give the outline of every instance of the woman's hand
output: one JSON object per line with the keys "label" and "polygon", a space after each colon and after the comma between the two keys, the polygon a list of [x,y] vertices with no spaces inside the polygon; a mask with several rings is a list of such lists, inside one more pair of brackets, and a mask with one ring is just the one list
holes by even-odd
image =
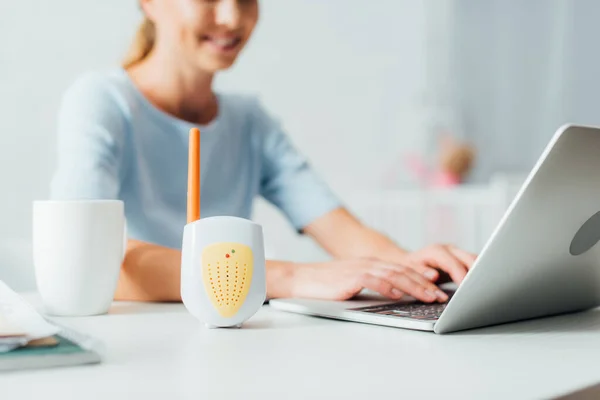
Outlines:
{"label": "woman's hand", "polygon": [[331,212],[316,220],[304,229],[305,233],[311,236],[326,250],[336,258],[375,259],[388,263],[402,265],[418,272],[432,282],[438,282],[440,277],[439,270],[447,273],[454,282],[460,284],[477,256],[451,245],[433,245],[414,252],[403,249],[383,234],[364,225],[345,209],[341,208]]}
{"label": "woman's hand", "polygon": [[439,244],[426,247],[415,252],[390,254],[388,257],[383,258],[384,261],[393,262],[408,266],[434,282],[438,281],[439,273],[435,270],[440,270],[446,272],[455,283],[460,284],[475,261],[476,255],[472,254],[453,245],[441,245]]}
{"label": "woman's hand", "polygon": [[409,267],[376,260],[364,259],[356,260],[338,260],[322,263],[289,265],[291,268],[289,290],[289,297],[314,298],[332,300],[344,300],[352,298],[363,289],[369,289],[391,299],[399,299],[406,294],[427,303],[448,301],[448,296],[429,280],[420,273]]}

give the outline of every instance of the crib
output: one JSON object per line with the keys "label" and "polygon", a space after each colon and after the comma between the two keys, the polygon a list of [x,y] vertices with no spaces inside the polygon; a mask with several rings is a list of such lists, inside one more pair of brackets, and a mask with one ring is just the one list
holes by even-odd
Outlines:
{"label": "crib", "polygon": [[510,200],[504,186],[484,186],[467,186],[454,189],[424,190],[398,190],[356,195],[349,204],[351,211],[366,224],[382,232],[403,246],[412,249],[417,249],[432,243],[451,243],[476,253],[482,248],[508,207]]}

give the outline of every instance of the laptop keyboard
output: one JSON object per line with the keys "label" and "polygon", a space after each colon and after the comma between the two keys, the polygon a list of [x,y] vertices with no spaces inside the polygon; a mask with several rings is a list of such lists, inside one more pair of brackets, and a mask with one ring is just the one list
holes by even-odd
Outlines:
{"label": "laptop keyboard", "polygon": [[[414,302],[410,303],[404,302],[398,302],[396,303],[389,303],[377,306],[362,307],[349,309],[349,310],[398,317],[432,321],[439,319],[447,304],[448,303],[430,303]],[[455,291],[448,290],[443,291],[451,298]]]}

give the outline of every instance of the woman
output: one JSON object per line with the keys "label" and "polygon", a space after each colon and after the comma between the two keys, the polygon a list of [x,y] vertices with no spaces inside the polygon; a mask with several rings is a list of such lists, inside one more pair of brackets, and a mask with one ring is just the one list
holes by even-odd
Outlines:
{"label": "woman", "polygon": [[363,225],[346,210],[295,149],[278,125],[254,99],[216,93],[211,89],[215,74],[231,66],[249,39],[258,19],[258,0],[141,0],[145,17],[123,69],[85,74],[71,86],[64,97],[59,118],[59,164],[52,182],[52,198],[118,198],[124,200],[130,238],[115,298],[126,300],[155,301],[180,301],[180,243],[186,217],[187,141],[189,128],[201,127],[202,158],[202,217],[214,215],[235,215],[249,219],[254,196],[261,195],[281,209],[298,230],[312,237],[333,256],[334,261],[304,264],[271,260],[267,264],[267,297],[307,297],[327,299],[348,299],[366,287],[394,300],[408,294],[426,302],[446,301],[448,296],[435,285],[440,270],[447,272],[455,282],[460,283],[474,259],[473,255],[452,246],[436,245],[414,252],[405,251],[381,234]]}

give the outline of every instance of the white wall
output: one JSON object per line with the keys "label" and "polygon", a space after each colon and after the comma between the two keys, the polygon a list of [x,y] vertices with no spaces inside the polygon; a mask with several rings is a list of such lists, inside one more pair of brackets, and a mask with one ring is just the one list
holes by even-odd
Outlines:
{"label": "white wall", "polygon": [[[422,119],[427,112],[415,106],[422,97],[426,71],[425,1],[403,0],[380,0],[366,7],[364,0],[261,0],[262,20],[250,45],[234,68],[218,79],[218,87],[224,90],[257,93],[273,113],[282,119],[292,138],[337,190],[357,184],[367,187],[376,184],[383,163],[402,149],[418,146]],[[130,40],[139,17],[135,0],[80,1],[76,0],[30,0],[0,1],[0,178],[5,195],[0,198],[0,280],[28,280],[29,271],[14,271],[19,259],[29,259],[27,248],[31,226],[31,200],[47,197],[49,181],[55,161],[55,116],[62,91],[77,74],[91,68],[102,68],[117,64]],[[288,228],[269,208],[259,207],[259,218],[274,220],[273,226]]]}
{"label": "white wall", "polygon": [[465,134],[478,145],[480,162],[475,179],[485,178],[498,169],[513,169],[528,170],[539,156],[556,129],[564,123],[571,122],[583,124],[600,125],[598,105],[600,57],[597,46],[600,29],[597,19],[600,12],[600,2],[593,0],[448,0],[452,3],[447,12],[450,23],[448,49],[452,57],[446,75],[448,84],[445,88],[445,96],[462,115],[465,122]]}

